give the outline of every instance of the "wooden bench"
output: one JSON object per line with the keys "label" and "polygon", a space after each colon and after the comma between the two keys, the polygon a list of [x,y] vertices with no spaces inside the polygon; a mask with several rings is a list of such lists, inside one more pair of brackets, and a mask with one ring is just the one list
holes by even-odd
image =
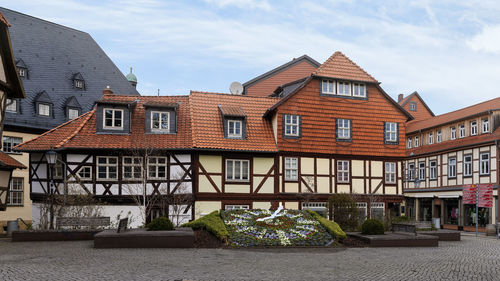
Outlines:
{"label": "wooden bench", "polygon": [[110,217],[57,217],[56,222],[56,226],[59,230],[60,227],[87,227],[91,228],[102,227],[106,227],[110,225]]}
{"label": "wooden bench", "polygon": [[414,233],[416,237],[417,235],[417,231],[416,225],[412,224],[407,224],[395,223],[393,224],[392,225],[392,231],[395,232],[403,232]]}

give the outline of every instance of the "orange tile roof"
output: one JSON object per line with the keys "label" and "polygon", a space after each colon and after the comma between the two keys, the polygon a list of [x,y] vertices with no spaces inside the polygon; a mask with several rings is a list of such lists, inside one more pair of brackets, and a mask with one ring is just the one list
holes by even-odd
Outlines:
{"label": "orange tile roof", "polygon": [[3,152],[0,151],[0,167],[13,168],[25,169],[26,167],[21,163],[16,160]]}
{"label": "orange tile roof", "polygon": [[474,116],[488,112],[490,110],[496,110],[500,109],[500,98],[497,98],[483,102],[461,109],[427,119],[423,120],[415,120],[408,123],[407,128],[407,134],[413,133],[417,131],[432,128],[438,126],[444,125],[448,123],[470,118]]}
{"label": "orange tile roof", "polygon": [[235,106],[219,105],[219,107],[223,115],[228,116],[234,116],[241,117],[245,117],[246,115],[244,111],[241,107],[242,106]]}
{"label": "orange tile roof", "polygon": [[313,74],[317,76],[335,78],[358,81],[378,83],[378,81],[369,74],[346,56],[338,50],[324,62]]}
{"label": "orange tile roof", "polygon": [[[232,150],[251,151],[276,152],[277,150],[273,134],[271,123],[262,116],[269,107],[276,103],[279,99],[275,98],[234,95],[200,92],[192,91],[190,97],[193,137],[193,145],[195,148],[216,149]],[[228,139],[224,138],[222,118],[218,108],[220,104],[223,108],[236,107],[240,107],[246,115],[247,129],[247,136],[245,140],[235,139]]]}

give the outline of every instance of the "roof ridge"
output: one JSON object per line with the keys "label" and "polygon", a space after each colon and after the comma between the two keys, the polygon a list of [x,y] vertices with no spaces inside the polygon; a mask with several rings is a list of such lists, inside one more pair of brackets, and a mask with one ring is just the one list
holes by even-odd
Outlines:
{"label": "roof ridge", "polygon": [[245,98],[265,99],[273,100],[276,99],[280,99],[276,97],[263,96],[259,96],[243,95],[235,95],[228,93],[211,92],[201,91],[190,90],[190,94],[189,96],[194,93],[195,94],[208,94],[222,96],[238,97]]}
{"label": "roof ridge", "polygon": [[347,56],[340,51],[337,51],[327,59],[324,63],[320,65],[314,73],[316,75],[321,76],[321,74],[318,74],[325,66],[328,63],[332,62],[336,57],[341,56],[348,60],[352,65],[356,67],[360,70],[370,78],[374,80],[376,82],[380,82],[376,79],[370,74],[360,66],[357,64]]}
{"label": "roof ridge", "polygon": [[62,140],[59,144],[55,146],[55,148],[59,148],[63,146],[64,144],[68,142],[75,136],[80,132],[83,127],[94,114],[96,110],[97,109],[92,109],[94,110],[89,111],[86,117],[80,125],[76,128],[74,132],[67,137],[67,138]]}

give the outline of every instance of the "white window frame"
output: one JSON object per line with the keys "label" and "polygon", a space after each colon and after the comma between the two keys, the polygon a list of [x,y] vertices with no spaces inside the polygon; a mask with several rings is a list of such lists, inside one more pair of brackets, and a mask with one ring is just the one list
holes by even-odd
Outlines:
{"label": "white window frame", "polygon": [[408,149],[412,148],[412,138],[408,138],[407,141],[407,147]]}
{"label": "white window frame", "polygon": [[347,140],[351,139],[351,120],[349,119],[336,119],[338,120],[337,123],[338,126],[337,131],[337,138],[340,139]]}
{"label": "white window frame", "polygon": [[465,136],[465,124],[461,124],[460,126],[459,124],[459,138],[464,138]]}
{"label": "white window frame", "polygon": [[[284,121],[285,126],[284,131],[285,129],[285,136],[289,136],[296,137],[300,136],[300,116],[298,115],[292,115],[286,114],[282,117],[285,118],[285,123]],[[293,130],[295,127],[295,133],[294,130]],[[290,130],[287,129],[290,128]]]}
{"label": "white window frame", "polygon": [[456,170],[457,161],[455,157],[450,157],[448,160],[448,178],[456,178],[457,174],[457,168]]}
{"label": "white window frame", "polygon": [[422,181],[425,181],[426,177],[426,163],[424,162],[419,162],[418,165],[418,179]]}
{"label": "white window frame", "polygon": [[[484,152],[486,153],[480,153],[480,175],[489,175],[490,173],[490,153],[488,152]],[[482,157],[485,156],[487,157]]]}
{"label": "white window frame", "polygon": [[[225,177],[226,181],[231,182],[249,182],[250,180],[250,162],[249,160],[237,159],[226,159],[226,173]],[[239,167],[240,171],[238,171],[240,177],[236,177],[237,168],[236,167],[236,163],[239,163]],[[246,163],[246,171],[245,171],[243,163]],[[244,177],[244,172],[246,172],[246,180]],[[233,163],[230,166],[229,163]],[[231,166],[231,169],[228,167]]]}
{"label": "white window frame", "polygon": [[[152,131],[156,131],[169,132],[170,130],[170,112],[160,111],[151,111],[150,120],[150,128]],[[158,118],[158,128],[155,128],[155,114],[157,114]],[[166,116],[166,121],[163,120],[162,116]],[[166,122],[166,128],[163,128],[163,126]]]}
{"label": "white window frame", "polygon": [[25,77],[26,75],[26,69],[21,67],[20,68],[19,66],[18,71],[20,77]]}
{"label": "white window frame", "polygon": [[[351,93],[352,90],[351,87],[351,83],[343,81],[337,81],[337,95],[344,96],[349,96],[353,95]],[[348,90],[346,94],[345,88],[346,89]],[[340,90],[342,89],[343,91],[341,92]]]}
{"label": "white window frame", "polygon": [[51,105],[46,103],[38,103],[38,115],[43,116],[51,116],[50,112],[51,110]]}
{"label": "white window frame", "polygon": [[385,125],[385,141],[388,142],[394,143],[397,142],[398,138],[398,123],[394,122],[386,122]]}
{"label": "white window frame", "polygon": [[395,184],[396,182],[396,163],[394,162],[386,162],[385,165],[385,183],[388,184]]}
{"label": "white window frame", "polygon": [[435,143],[434,142],[434,137],[433,132],[430,132],[429,135],[428,143],[431,144]]}
{"label": "white window frame", "polygon": [[[68,119],[71,120],[77,118],[79,115],[79,110],[74,108],[68,108]],[[76,112],[76,115],[73,113]]]}
{"label": "white window frame", "polygon": [[408,179],[406,180],[410,181],[414,181],[415,179],[415,165],[412,161],[412,163],[408,163]]}
{"label": "white window frame", "polygon": [[[124,128],[124,111],[123,109],[107,108],[103,108],[103,128],[105,129],[109,129],[120,130]],[[107,126],[106,123],[107,118],[106,115],[106,111],[110,110],[112,114],[111,119],[112,126]],[[116,116],[116,112],[119,112],[117,111],[121,112],[121,118],[117,118]],[[115,125],[117,120],[120,120],[120,126],[117,126]]]}
{"label": "white window frame", "polygon": [[77,79],[76,78],[74,83],[75,87],[79,89],[83,89],[84,87],[84,81]]}
{"label": "white window frame", "polygon": [[225,210],[249,210],[250,208],[250,206],[248,205],[225,205]]}
{"label": "white window frame", "polygon": [[[12,177],[10,182],[9,185],[9,197],[8,202],[6,202],[8,206],[22,206],[24,202],[24,178],[22,177]],[[20,202],[13,202],[14,197],[14,193],[21,196],[16,196],[16,199],[20,199]],[[18,179],[22,183],[20,184],[15,184],[15,182],[17,183]]]}
{"label": "white window frame", "polygon": [[[138,180],[142,179],[143,175],[143,157],[123,156],[122,159],[122,176],[124,180]],[[131,168],[130,172],[125,172],[127,168]],[[130,160],[130,163],[126,163],[126,160]],[[139,176],[137,178],[136,174],[137,172]],[[128,175],[125,174],[130,173],[130,175],[126,176]],[[138,163],[136,161],[137,159]]]}
{"label": "white window frame", "polygon": [[416,102],[410,102],[409,105],[409,110],[412,111],[417,111],[417,106]]}
{"label": "white window frame", "polygon": [[429,163],[429,178],[430,180],[434,180],[437,179],[437,161],[435,160],[430,160]]}
{"label": "white window frame", "polygon": [[[243,121],[241,120],[240,120],[231,119],[227,120],[227,136],[230,138],[242,138],[243,126]],[[239,131],[237,128],[237,124],[239,124]],[[232,128],[233,130],[231,131],[231,123],[233,127]]]}
{"label": "white window frame", "polygon": [[17,113],[17,101],[18,100],[14,99],[7,98],[6,101],[6,105],[5,110],[6,112]]}
{"label": "white window frame", "polygon": [[438,143],[442,142],[442,135],[441,130],[437,130],[439,131],[436,131],[436,142]]}
{"label": "white window frame", "polygon": [[463,156],[463,175],[464,177],[468,176],[472,176],[473,172],[473,158],[472,154],[468,154]]}
{"label": "white window frame", "polygon": [[383,211],[383,217],[385,217],[385,202],[372,202],[370,205],[370,217],[373,218],[373,215],[372,210],[377,209],[382,209]]}
{"label": "white window frame", "polygon": [[360,212],[361,214],[363,211],[364,215],[365,220],[367,217],[367,203],[365,202],[356,202],[356,206]]}
{"label": "white window frame", "polygon": [[477,135],[478,132],[477,127],[477,121],[471,121],[470,126],[470,132],[471,136],[473,136]]}
{"label": "white window frame", "polygon": [[452,127],[450,127],[450,138],[451,140],[455,140],[456,138],[456,127],[454,126]]}
{"label": "white window frame", "polygon": [[[166,157],[161,157],[151,156],[147,158],[148,179],[166,179],[167,177],[167,167],[168,161]],[[165,175],[163,176],[159,176],[161,171]]]}
{"label": "white window frame", "polygon": [[419,145],[419,137],[417,136],[415,136],[414,143],[414,147],[418,147]]}
{"label": "white window frame", "polygon": [[337,182],[340,183],[349,183],[350,181],[350,161],[348,160],[337,160]]}
{"label": "white window frame", "polygon": [[353,83],[352,96],[354,97],[358,97],[365,98],[366,96],[366,85],[361,83]]}
{"label": "white window frame", "polygon": [[488,133],[490,131],[489,120],[490,119],[486,118],[482,120],[482,133]]}
{"label": "white window frame", "polygon": [[298,158],[292,157],[285,157],[285,180],[294,181],[298,180]]}
{"label": "white window frame", "polygon": [[323,78],[321,87],[322,91],[322,94],[331,95],[335,95],[336,91],[336,84],[334,80],[330,80],[324,79]]}
{"label": "white window frame", "polygon": [[2,150],[4,153],[15,154],[21,154],[21,153],[13,151],[12,148],[17,145],[23,142],[23,139],[18,137],[5,136],[5,134],[2,139]]}
{"label": "white window frame", "polygon": [[[118,179],[118,157],[114,156],[97,156],[96,159],[96,165],[97,169],[96,174],[97,180],[113,180],[113,181]],[[100,173],[100,167],[104,167],[106,176],[101,178]],[[110,177],[111,171],[110,173],[111,168],[114,168],[115,172],[115,177]],[[100,163],[99,159],[106,159],[106,163]],[[116,163],[110,163],[110,159],[114,159]]]}
{"label": "white window frame", "polygon": [[[92,180],[92,166],[83,166],[78,170],[77,174],[81,181],[82,180]],[[82,173],[86,174],[87,172],[89,176],[82,176]],[[88,171],[85,171],[86,170]]]}

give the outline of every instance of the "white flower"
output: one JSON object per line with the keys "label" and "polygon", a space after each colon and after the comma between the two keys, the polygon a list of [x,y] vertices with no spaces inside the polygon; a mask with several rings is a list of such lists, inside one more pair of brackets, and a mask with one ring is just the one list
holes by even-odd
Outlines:
{"label": "white flower", "polygon": [[285,245],[290,245],[291,243],[287,237],[286,236],[284,231],[280,230],[276,230],[276,232],[280,240],[281,245],[287,246]]}

